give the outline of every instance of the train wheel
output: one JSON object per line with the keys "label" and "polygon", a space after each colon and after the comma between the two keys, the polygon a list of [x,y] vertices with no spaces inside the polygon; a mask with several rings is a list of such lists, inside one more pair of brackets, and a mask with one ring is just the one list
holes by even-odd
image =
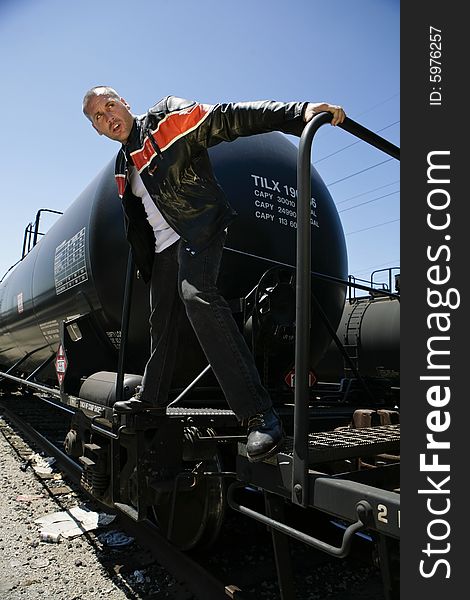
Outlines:
{"label": "train wheel", "polygon": [[[199,461],[189,461],[187,471],[194,474],[194,479],[190,489],[162,494],[157,504],[152,507],[153,518],[170,541],[181,550],[190,550],[197,546],[209,546],[216,540],[223,522],[226,505],[223,478],[214,475],[204,476],[203,473],[222,473],[222,462],[217,450],[212,457]],[[186,437],[195,435],[195,429],[191,428]],[[203,435],[213,435],[213,430],[206,430]]]}

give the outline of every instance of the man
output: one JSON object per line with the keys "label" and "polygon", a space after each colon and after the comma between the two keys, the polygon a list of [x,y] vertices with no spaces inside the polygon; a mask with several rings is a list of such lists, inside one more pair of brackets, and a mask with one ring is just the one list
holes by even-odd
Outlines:
{"label": "man", "polygon": [[125,215],[127,237],[132,249],[135,262],[144,280],[150,283],[151,317],[151,355],[144,372],[141,390],[133,399],[114,404],[115,412],[126,413],[166,404],[177,350],[174,332],[183,307],[231,408],[239,420],[248,419],[247,453],[250,460],[258,461],[274,454],[280,449],[284,437],[282,424],[260,379],[253,357],[242,336],[227,304],[216,285],[227,227],[236,215],[213,174],[207,148],[223,141],[232,141],[238,137],[277,130],[300,135],[305,124],[319,112],[331,111],[333,126],[343,122],[345,115],[341,107],[323,103],[285,103],[266,101],[208,105],[169,96],[161,100],[142,116],[132,115],[129,105],[113,88],[98,85],[87,92],[83,100],[83,111],[97,132],[123,144],[116,159],[115,176]]}

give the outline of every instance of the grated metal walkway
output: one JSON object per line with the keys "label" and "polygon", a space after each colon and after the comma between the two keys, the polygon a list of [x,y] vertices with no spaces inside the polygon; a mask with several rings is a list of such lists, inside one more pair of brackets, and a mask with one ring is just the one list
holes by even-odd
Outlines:
{"label": "grated metal walkway", "polygon": [[[351,458],[387,453],[399,454],[400,440],[400,424],[353,429],[355,428],[348,428],[325,432],[313,433],[309,434],[308,443],[309,463],[320,463]],[[290,436],[286,441],[282,454],[293,456],[294,439]]]}

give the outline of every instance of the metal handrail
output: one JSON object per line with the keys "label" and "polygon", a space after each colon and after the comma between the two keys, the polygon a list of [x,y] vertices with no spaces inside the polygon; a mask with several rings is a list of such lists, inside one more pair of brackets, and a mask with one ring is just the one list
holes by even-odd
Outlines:
{"label": "metal handrail", "polygon": [[399,270],[399,267],[389,267],[387,268],[378,269],[373,271],[372,272],[370,278],[371,284],[374,285],[374,275],[378,273],[382,273],[384,272],[388,273],[388,290],[391,291],[392,289],[392,273],[395,269]]}
{"label": "metal handrail", "polygon": [[47,393],[60,399],[61,395],[60,390],[43,385],[28,381],[20,377],[14,376],[5,372],[0,372],[0,378],[4,378],[8,379],[17,383],[23,384],[26,386],[30,387],[39,391]]}
{"label": "metal handrail", "polygon": [[230,507],[235,510],[279,532],[289,536],[314,548],[337,558],[345,558],[349,553],[354,535],[359,531],[365,528],[370,519],[372,512],[371,505],[365,500],[360,500],[356,505],[356,521],[349,525],[345,530],[341,542],[341,546],[334,546],[330,544],[274,519],[248,507],[240,504],[235,500],[234,495],[236,489],[242,488],[245,484],[238,482],[234,482],[229,487],[227,493],[227,500]]}
{"label": "metal handrail", "polygon": [[[298,193],[297,210],[296,307],[295,374],[294,446],[292,480],[292,502],[297,505],[308,506],[308,426],[309,382],[308,384],[311,311],[311,237],[310,214],[311,182],[311,149],[314,137],[319,128],[332,120],[332,113],[322,112],[315,116],[305,127],[301,136],[298,151],[297,176]],[[338,126],[380,150],[399,160],[400,152],[398,147],[352,120],[346,117],[344,122]]]}
{"label": "metal handrail", "polygon": [[64,212],[50,209],[40,209],[37,213],[36,215],[34,228],[33,247],[35,246],[38,240],[38,236],[41,235],[45,235],[39,232],[40,218],[42,213],[47,212],[53,214],[55,214],[62,215],[63,213]]}

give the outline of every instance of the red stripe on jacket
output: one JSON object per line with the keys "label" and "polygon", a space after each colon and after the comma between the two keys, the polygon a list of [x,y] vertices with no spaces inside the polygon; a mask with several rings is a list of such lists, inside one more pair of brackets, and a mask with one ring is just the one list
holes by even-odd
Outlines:
{"label": "red stripe on jacket", "polygon": [[[197,104],[192,109],[171,114],[164,118],[159,124],[156,131],[152,132],[153,137],[157,143],[162,152],[170,145],[180,137],[184,136],[199,125],[208,114],[210,107],[206,105]],[[150,163],[156,153],[148,137],[141,149],[131,153],[132,159],[136,167],[139,172]]]}
{"label": "red stripe on jacket", "polygon": [[126,179],[125,175],[117,174],[115,175],[118,191],[118,193],[121,198],[123,197],[126,185]]}

